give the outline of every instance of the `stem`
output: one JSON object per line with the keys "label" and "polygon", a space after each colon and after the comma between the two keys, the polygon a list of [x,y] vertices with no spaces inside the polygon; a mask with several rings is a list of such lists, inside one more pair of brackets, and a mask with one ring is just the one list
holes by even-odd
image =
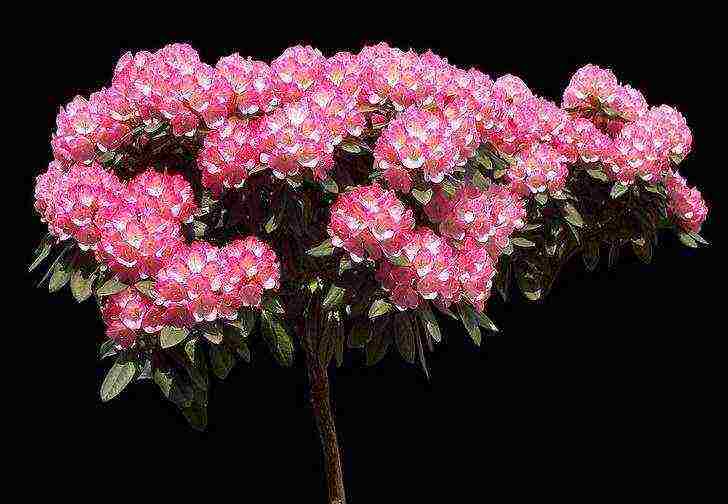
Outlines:
{"label": "stem", "polygon": [[306,352],[306,360],[311,389],[311,404],[322,444],[328,490],[328,504],[345,504],[346,500],[343,482],[343,476],[339,449],[334,418],[332,412],[329,394],[329,381],[326,367],[320,365],[316,355],[311,352]]}

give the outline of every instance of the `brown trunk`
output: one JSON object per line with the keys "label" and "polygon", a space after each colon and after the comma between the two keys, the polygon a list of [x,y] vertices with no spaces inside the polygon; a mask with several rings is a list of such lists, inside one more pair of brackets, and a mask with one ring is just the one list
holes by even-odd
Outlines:
{"label": "brown trunk", "polygon": [[322,445],[328,490],[328,504],[345,504],[346,502],[340,454],[334,418],[332,411],[329,394],[329,381],[326,368],[320,365],[316,355],[307,353],[306,360],[311,389],[311,403],[317,427],[319,432]]}

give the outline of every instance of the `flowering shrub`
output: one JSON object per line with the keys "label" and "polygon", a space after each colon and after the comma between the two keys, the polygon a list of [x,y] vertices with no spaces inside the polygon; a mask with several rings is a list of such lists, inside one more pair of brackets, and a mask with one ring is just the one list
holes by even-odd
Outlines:
{"label": "flowering shrub", "polygon": [[[559,106],[533,93],[522,79],[509,74],[495,80],[476,69],[459,69],[431,52],[402,51],[382,43],[354,53],[342,52],[329,57],[306,45],[289,48],[270,64],[233,54],[208,66],[188,44],[172,44],[159,50],[125,54],[116,65],[110,86],[86,97],[76,97],[60,110],[51,140],[53,160],[35,183],[35,208],[50,231],[37,250],[31,270],[52,255],[51,267],[43,280],[53,293],[68,284],[78,302],[96,296],[107,332],[100,356],[116,360],[100,389],[103,401],[115,397],[133,380],[152,379],[195,427],[206,426],[208,372],[223,379],[238,359],[250,361],[249,339],[261,333],[281,365],[291,365],[298,342],[315,389],[320,391],[331,359],[341,364],[344,345],[365,350],[369,365],[379,361],[393,342],[408,363],[417,360],[427,373],[424,350],[441,339],[436,313],[459,319],[476,345],[484,332],[498,330],[486,314],[492,291],[505,298],[513,280],[527,299],[538,300],[547,293],[561,264],[580,251],[589,270],[598,265],[600,245],[609,244],[611,265],[622,245],[629,242],[638,257],[649,262],[659,229],[672,229],[690,248],[706,243],[699,233],[709,210],[698,189],[690,188],[677,169],[692,149],[692,133],[680,111],[665,105],[650,107],[641,92],[619,81],[611,71],[590,64],[575,72]],[[318,424],[328,447],[336,437],[326,419]],[[329,473],[333,495],[343,496],[340,474]],[[317,415],[331,414],[324,403],[314,403]]]}

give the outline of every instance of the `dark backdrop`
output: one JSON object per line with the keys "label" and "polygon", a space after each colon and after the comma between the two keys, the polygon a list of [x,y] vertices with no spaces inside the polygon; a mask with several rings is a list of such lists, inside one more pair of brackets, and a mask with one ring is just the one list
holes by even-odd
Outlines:
{"label": "dark backdrop", "polygon": [[[441,502],[436,496],[446,492],[454,502],[487,499],[498,484],[516,494],[528,489],[564,493],[585,486],[583,496],[628,488],[635,482],[647,496],[656,489],[682,490],[713,440],[707,426],[726,397],[713,394],[718,371],[706,361],[721,330],[713,327],[711,308],[720,238],[714,217],[703,230],[714,247],[692,252],[667,236],[648,267],[625,252],[616,270],[585,273],[578,258],[567,266],[548,300],[540,304],[491,302],[490,315],[503,330],[477,350],[456,325],[446,327],[447,341],[430,358],[432,381],[392,353],[375,368],[364,368],[357,355],[348,355],[345,367],[335,372],[333,391],[350,502]],[[642,90],[651,104],[673,104],[686,114],[695,136],[694,150],[683,167],[691,183],[700,185],[713,209],[719,201],[714,165],[709,162],[709,122],[714,110],[704,98],[712,86],[705,74],[715,32],[685,33],[689,19],[627,18],[620,10],[606,17],[546,20],[537,15],[522,19],[525,6],[513,6],[511,13],[473,13],[460,8],[431,7],[424,19],[391,20],[385,7],[338,6],[335,21],[319,22],[288,12],[246,14],[211,5],[190,7],[185,25],[167,18],[146,22],[144,4],[94,21],[67,15],[33,37],[38,44],[28,70],[36,84],[28,139],[33,144],[23,165],[27,237],[21,243],[26,260],[44,228],[32,212],[32,177],[44,170],[50,158],[48,141],[58,106],[108,83],[115,60],[125,51],[158,47],[172,41],[189,41],[209,64],[234,51],[268,61],[296,42],[312,43],[328,54],[340,49],[356,51],[364,44],[384,40],[403,48],[432,49],[459,66],[475,66],[495,77],[511,72],[521,76],[535,92],[558,101],[571,73],[587,62],[608,66],[623,80]],[[278,369],[263,346],[256,346],[252,366],[241,365],[211,391],[209,432],[193,432],[172,405],[162,402],[154,385],[136,385],[110,404],[101,404],[97,391],[106,368],[96,362],[96,344],[104,328],[92,304],[76,305],[68,292],[55,296],[29,288],[32,278],[26,274],[22,300],[33,309],[32,332],[42,343],[43,365],[31,373],[44,384],[40,394],[34,393],[32,448],[44,475],[59,489],[87,494],[90,482],[99,482],[111,493],[147,496],[146,484],[151,483],[168,499],[202,488],[211,500],[230,490],[237,499],[255,502],[322,502],[324,489],[318,440],[308,406],[300,355],[294,369]],[[213,13],[189,30],[197,9]],[[700,477],[710,479],[713,471],[706,466]]]}

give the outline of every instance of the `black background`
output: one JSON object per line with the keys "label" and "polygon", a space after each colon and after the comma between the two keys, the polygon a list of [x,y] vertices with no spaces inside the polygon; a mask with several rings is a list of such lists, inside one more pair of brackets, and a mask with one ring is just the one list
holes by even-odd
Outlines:
{"label": "black background", "polygon": [[[348,354],[345,366],[334,373],[333,390],[350,503],[419,502],[486,500],[499,486],[515,496],[528,489],[559,496],[575,492],[584,497],[608,492],[651,495],[658,490],[697,490],[717,470],[701,463],[716,443],[709,427],[726,395],[715,393],[718,371],[708,360],[724,330],[713,326],[712,289],[717,282],[719,237],[714,214],[702,232],[714,246],[693,252],[666,235],[650,266],[642,265],[626,250],[616,270],[585,273],[578,258],[566,267],[551,296],[543,304],[491,301],[490,314],[503,331],[476,349],[456,325],[446,327],[447,341],[430,358],[431,382],[393,353],[375,368],[364,368],[357,354]],[[181,12],[184,23],[166,15],[149,22],[144,4],[92,20],[67,14],[28,39],[27,88],[35,96],[23,117],[32,121],[24,136],[31,143],[22,166],[26,225],[21,252],[27,261],[44,228],[32,211],[32,180],[50,161],[48,142],[58,106],[108,83],[114,63],[125,50],[154,49],[173,41],[189,41],[209,64],[234,51],[268,61],[294,43],[312,43],[327,55],[383,40],[401,48],[432,49],[460,67],[475,66],[495,77],[511,72],[522,77],[534,91],[558,102],[572,72],[588,61],[613,68],[620,79],[642,90],[651,104],[671,103],[685,113],[695,136],[694,149],[682,172],[702,189],[712,209],[718,205],[719,187],[708,138],[716,104],[705,96],[716,92],[709,55],[717,36],[711,27],[692,34],[686,28],[703,22],[681,13],[679,18],[637,17],[625,7],[593,17],[589,13],[558,21],[523,14],[531,7],[513,5],[510,12],[473,13],[462,7],[418,7],[423,19],[409,15],[395,20],[385,6],[339,5],[328,21],[311,6],[308,18],[275,4],[266,13],[198,5]],[[136,385],[110,404],[101,404],[97,392],[106,367],[96,363],[96,347],[104,328],[92,303],[76,306],[69,292],[54,296],[29,287],[38,276],[25,275],[22,301],[33,308],[32,333],[44,348],[33,374],[32,407],[20,417],[35,429],[28,442],[43,473],[56,489],[85,494],[93,481],[115,494],[148,496],[148,483],[169,499],[200,489],[212,500],[229,492],[233,498],[253,502],[323,502],[324,488],[318,440],[310,412],[300,355],[294,369],[279,369],[261,344],[255,347],[252,366],[241,365],[212,389],[208,432],[193,432],[172,405],[162,402],[154,385]]]}

